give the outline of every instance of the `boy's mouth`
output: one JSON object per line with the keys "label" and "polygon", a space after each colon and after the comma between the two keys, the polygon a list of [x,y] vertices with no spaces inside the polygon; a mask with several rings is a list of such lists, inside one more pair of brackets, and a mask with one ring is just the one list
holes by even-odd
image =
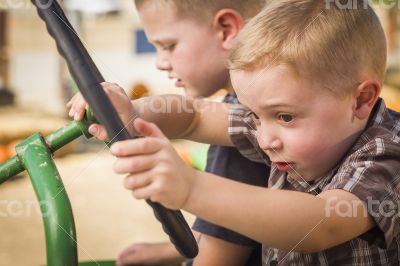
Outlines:
{"label": "boy's mouth", "polygon": [[178,87],[182,87],[183,88],[184,87],[184,83],[181,79],[177,79],[175,83],[175,86]]}
{"label": "boy's mouth", "polygon": [[169,73],[168,76],[169,79],[174,79],[175,81],[174,85],[176,86],[174,87],[181,88],[179,87],[184,88],[184,84],[185,85],[183,80],[179,78],[174,74],[173,73]]}
{"label": "boy's mouth", "polygon": [[295,165],[294,163],[286,162],[275,162],[275,164],[279,171],[283,171],[285,172],[290,170],[293,169],[294,165]]}

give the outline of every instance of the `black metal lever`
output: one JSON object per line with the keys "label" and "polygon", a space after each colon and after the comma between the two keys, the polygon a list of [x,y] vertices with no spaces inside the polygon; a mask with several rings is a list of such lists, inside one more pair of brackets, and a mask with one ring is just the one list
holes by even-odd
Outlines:
{"label": "black metal lever", "polygon": [[[59,52],[66,61],[70,72],[83,96],[93,111],[96,118],[106,129],[109,137],[113,142],[125,140],[132,138],[124,126],[115,109],[100,84],[104,79],[68,20],[58,2],[54,0],[30,0],[36,7],[39,15],[45,22],[48,31],[55,41]],[[175,211],[168,209],[157,203],[148,200],[147,203],[153,208],[156,218],[162,223],[164,231],[169,235],[171,241],[179,252],[185,257],[190,258],[194,258],[198,252],[198,247],[195,239],[188,225],[180,211]]]}

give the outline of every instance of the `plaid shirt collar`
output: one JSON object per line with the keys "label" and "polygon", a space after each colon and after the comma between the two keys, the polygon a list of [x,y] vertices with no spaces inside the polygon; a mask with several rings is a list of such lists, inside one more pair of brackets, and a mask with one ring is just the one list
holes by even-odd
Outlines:
{"label": "plaid shirt collar", "polygon": [[323,188],[328,184],[338,170],[338,166],[336,167],[327,174],[317,180],[310,182],[292,179],[286,172],[282,172],[278,170],[275,165],[272,165],[271,171],[271,175],[269,181],[269,187],[272,189],[282,189],[285,185],[286,182],[290,183],[294,187],[296,191],[299,191],[317,195],[322,192]]}

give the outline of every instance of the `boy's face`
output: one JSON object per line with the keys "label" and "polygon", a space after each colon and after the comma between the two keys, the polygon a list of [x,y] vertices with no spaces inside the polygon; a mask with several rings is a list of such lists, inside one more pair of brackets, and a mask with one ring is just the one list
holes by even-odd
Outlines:
{"label": "boy's face", "polygon": [[211,23],[206,22],[202,23],[197,22],[193,19],[182,19],[177,16],[174,9],[170,4],[166,4],[161,1],[151,1],[140,8],[139,14],[147,36],[150,42],[154,44],[157,50],[157,61],[156,65],[158,69],[168,72],[169,78],[176,80],[175,86],[184,88],[187,95],[196,97],[201,96],[208,96],[227,85],[229,78],[229,73],[225,66],[225,61],[228,55],[219,45],[217,32],[212,28]]}
{"label": "boy's face", "polygon": [[242,104],[248,107],[254,114],[257,126],[257,139],[260,146],[279,170],[288,172],[291,178],[302,181],[317,180],[337,165],[360,133],[359,124],[354,122],[353,107],[355,103],[353,97],[349,96],[342,99],[305,79],[300,78],[286,67],[279,66],[270,69],[258,70],[253,72],[247,71],[231,71],[232,84]]}

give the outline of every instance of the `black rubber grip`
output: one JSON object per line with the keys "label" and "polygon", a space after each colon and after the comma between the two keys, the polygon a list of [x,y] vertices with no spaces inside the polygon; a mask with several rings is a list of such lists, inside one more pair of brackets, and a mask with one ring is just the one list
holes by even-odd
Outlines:
{"label": "black rubber grip", "polygon": [[[54,0],[30,0],[36,7],[39,15],[44,21],[50,35],[54,38],[59,52],[66,61],[70,72],[83,96],[92,110],[96,118],[106,129],[109,137],[113,142],[131,139],[130,134],[125,128],[115,109],[100,84],[104,79],[78,36],[69,22],[58,2]],[[164,230],[169,236],[171,241],[183,257],[190,258],[194,258],[198,253],[198,248],[197,243],[188,225],[180,211],[174,211],[166,208],[156,202],[146,201],[153,209],[156,217],[162,224]]]}

